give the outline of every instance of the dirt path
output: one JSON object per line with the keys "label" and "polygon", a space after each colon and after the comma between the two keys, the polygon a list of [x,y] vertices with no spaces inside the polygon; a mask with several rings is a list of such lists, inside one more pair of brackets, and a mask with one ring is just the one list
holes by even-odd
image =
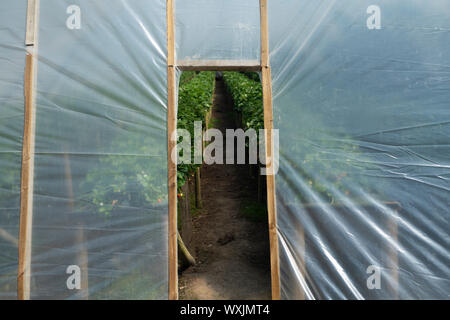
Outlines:
{"label": "dirt path", "polygon": [[[201,170],[202,184],[203,208],[194,219],[194,239],[191,248],[197,260],[197,265],[186,270],[180,275],[180,299],[270,299],[270,276],[269,247],[266,221],[251,221],[243,212],[243,208],[250,203],[257,201],[257,190],[256,179],[249,179],[249,168],[245,165],[204,165]],[[235,128],[235,122],[232,104],[227,97],[223,82],[217,80],[212,117],[212,125],[224,133],[226,128]]]}

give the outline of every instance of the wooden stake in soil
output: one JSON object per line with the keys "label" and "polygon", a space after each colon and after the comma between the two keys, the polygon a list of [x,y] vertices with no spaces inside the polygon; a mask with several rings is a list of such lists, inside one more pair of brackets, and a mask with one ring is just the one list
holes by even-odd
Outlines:
{"label": "wooden stake in soil", "polygon": [[186,261],[187,264],[191,265],[195,265],[196,263],[195,259],[190,253],[183,241],[181,236],[178,232],[177,234],[178,246],[182,254],[182,260]]}
{"label": "wooden stake in soil", "polygon": [[[267,0],[260,0],[261,32],[261,55],[262,77],[263,100],[264,110],[264,125],[267,133],[266,138],[266,162],[269,158],[273,163],[273,157],[274,149],[272,136],[273,124],[272,96],[271,73],[269,58],[269,39],[268,16]],[[280,284],[279,253],[277,229],[276,197],[275,192],[275,178],[274,173],[268,172],[267,179],[267,198],[269,227],[270,249],[271,272],[272,294],[272,299],[276,300],[280,300]]]}
{"label": "wooden stake in soil", "polygon": [[196,207],[198,208],[202,208],[202,204],[201,187],[201,177],[200,172],[201,172],[200,168],[197,168],[195,172],[195,183],[196,193],[195,191]]}
{"label": "wooden stake in soil", "polygon": [[75,226],[77,227],[75,235],[75,244],[77,248],[77,264],[81,270],[81,289],[77,293],[77,297],[80,299],[89,300],[89,286],[88,251],[86,247],[86,239],[85,230],[84,215],[74,213],[75,205],[75,200],[73,188],[72,170],[71,167],[70,156],[68,152],[64,152],[64,159],[65,177],[67,197],[69,209],[73,216],[77,218],[76,220],[78,224]]}
{"label": "wooden stake in soil", "polygon": [[388,257],[391,279],[390,290],[391,288],[392,299],[398,299],[398,286],[399,276],[398,272],[399,268],[398,263],[398,226],[397,222],[398,214],[398,208],[400,208],[400,204],[396,205],[394,204],[396,208],[391,211],[391,215],[388,220],[388,225],[387,227],[388,233],[391,237],[391,243],[388,249]]}
{"label": "wooden stake in soil", "polygon": [[176,112],[176,89],[175,64],[174,4],[173,0],[167,0],[166,6],[167,12],[167,68],[168,90],[167,120],[168,138],[168,228],[168,252],[169,268],[168,272],[169,276],[169,300],[178,300],[178,275],[177,242],[177,167],[176,160],[172,156],[172,151],[176,146],[176,139],[172,139],[173,132],[176,132],[177,123]]}
{"label": "wooden stake in soil", "polygon": [[25,107],[24,114],[24,126],[22,156],[21,183],[20,219],[19,234],[18,263],[17,288],[18,299],[23,300],[30,299],[31,254],[33,203],[34,152],[35,136],[36,81],[37,65],[35,61],[37,54],[37,32],[39,5],[39,0],[28,0],[26,35],[25,44],[27,45],[28,52],[26,59],[24,86]]}

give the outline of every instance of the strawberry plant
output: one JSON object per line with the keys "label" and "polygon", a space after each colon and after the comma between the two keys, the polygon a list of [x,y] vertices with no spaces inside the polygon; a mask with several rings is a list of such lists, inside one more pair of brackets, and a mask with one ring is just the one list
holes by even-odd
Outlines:
{"label": "strawberry plant", "polygon": [[[92,190],[84,198],[85,203],[93,204],[98,212],[107,215],[123,207],[133,207],[138,208],[159,206],[167,202],[167,158],[158,156],[166,152],[166,142],[157,141],[150,135],[128,135],[114,137],[112,142],[115,150],[130,150],[130,154],[135,152],[144,156],[111,155],[103,157],[89,171],[81,186],[81,190]],[[187,72],[182,74],[180,81],[178,113],[178,128],[183,128],[189,130],[193,138],[194,121],[204,121],[205,116],[211,107],[214,85],[214,72],[204,72],[197,74],[193,72]],[[178,188],[183,185],[196,166],[180,164],[177,173],[179,183]]]}
{"label": "strawberry plant", "polygon": [[234,72],[225,72],[223,75],[227,89],[233,99],[234,107],[237,112],[241,113],[243,122],[244,129],[254,128],[257,131],[264,128],[264,120],[262,96],[262,88],[260,83],[250,79],[245,74]]}
{"label": "strawberry plant", "polygon": [[[340,194],[354,198],[358,197],[350,187],[356,184],[368,190],[372,189],[366,178],[361,175],[362,167],[366,168],[368,164],[358,146],[347,136],[333,138],[327,135],[328,130],[321,120],[314,114],[310,114],[305,111],[301,119],[293,118],[288,116],[280,117],[278,121],[282,122],[284,131],[280,133],[280,159],[289,165],[291,169],[301,175],[301,180],[306,183],[301,187],[305,189],[301,192],[296,192],[296,201],[305,202],[313,201],[308,189],[320,197],[322,201],[333,203],[337,201],[336,194]],[[257,73],[224,72],[224,78],[228,92],[232,96],[235,110],[241,113],[245,130],[252,128],[256,130],[264,128],[264,120],[261,83],[256,79]],[[288,175],[279,182],[290,185],[283,187],[289,189],[297,189],[299,182]],[[283,135],[287,133],[292,134],[299,131],[303,132],[301,139]],[[280,174],[285,175],[282,170]]]}
{"label": "strawberry plant", "polygon": [[[188,72],[183,72],[180,83],[178,99],[178,128],[187,130],[191,133],[192,159],[193,159],[194,152],[193,148],[194,130],[194,121],[202,121],[202,126],[205,127],[205,118],[212,106],[213,99],[215,72],[201,72],[194,76]],[[177,170],[178,188],[182,187],[188,178],[199,165],[193,164],[179,164]]]}

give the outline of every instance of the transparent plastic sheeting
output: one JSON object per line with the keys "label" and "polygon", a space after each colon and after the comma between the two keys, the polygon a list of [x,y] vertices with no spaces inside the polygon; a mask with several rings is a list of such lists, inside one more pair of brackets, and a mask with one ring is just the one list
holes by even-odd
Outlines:
{"label": "transparent plastic sheeting", "polygon": [[450,198],[450,1],[390,0],[369,1],[361,0],[329,0],[307,1],[269,0],[269,15],[274,104],[274,126],[280,130],[280,169],[276,179],[282,299],[448,299],[450,292],[449,216]]}
{"label": "transparent plastic sheeting", "polygon": [[176,56],[178,61],[201,60],[260,60],[260,19],[259,0],[175,0],[176,48]]}
{"label": "transparent plastic sheeting", "polygon": [[[167,160],[166,106],[167,102],[166,43],[166,12],[165,1],[132,0],[128,1],[48,0],[40,2],[38,83],[36,126],[36,144],[31,271],[31,299],[166,299],[168,295]],[[81,273],[80,290],[72,288],[76,282],[68,276],[76,274],[77,268]]]}
{"label": "transparent plastic sheeting", "polygon": [[[450,112],[450,2],[446,0],[423,1],[307,0],[269,0],[269,19],[275,126],[280,132],[280,169],[276,177],[281,291],[283,299],[370,299],[449,298]],[[168,291],[166,107],[167,103],[166,42],[166,1],[130,0],[40,0],[39,46],[31,271],[31,298],[84,299],[166,299]],[[16,286],[21,146],[23,127],[23,91],[26,0],[9,0],[0,2],[0,298],[15,298]],[[259,1],[194,1],[176,0],[176,39],[178,59],[259,60]],[[72,277],[80,271],[80,284]]]}
{"label": "transparent plastic sheeting", "polygon": [[18,236],[19,232],[20,200],[20,182],[24,105],[24,88],[25,50],[26,0],[15,0],[13,1],[0,1],[0,299],[16,299],[17,293]]}
{"label": "transparent plastic sheeting", "polygon": [[[168,297],[167,210],[167,138],[166,120],[167,88],[166,59],[166,1],[131,0],[127,1],[71,0],[40,0],[39,48],[36,120],[34,190],[31,269],[31,299],[164,299]],[[0,260],[0,300],[17,298],[17,275],[21,156],[24,115],[25,36],[27,0],[0,1]]]}

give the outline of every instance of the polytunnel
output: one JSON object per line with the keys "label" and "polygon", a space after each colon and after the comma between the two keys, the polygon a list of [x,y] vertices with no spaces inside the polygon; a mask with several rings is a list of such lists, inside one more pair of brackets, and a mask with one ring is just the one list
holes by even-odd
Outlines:
{"label": "polytunnel", "polygon": [[[278,138],[266,136],[266,157],[280,156],[275,169],[267,175],[272,289],[273,299],[448,299],[450,290],[449,220],[450,212],[450,2],[446,0],[344,0],[188,0],[2,0],[0,10],[0,299],[177,299],[176,190],[176,166],[169,157],[176,143],[170,137],[176,128],[177,84],[182,70],[250,70],[260,72],[263,90],[265,128],[278,130]],[[69,281],[74,274],[81,274],[80,281]]]}

